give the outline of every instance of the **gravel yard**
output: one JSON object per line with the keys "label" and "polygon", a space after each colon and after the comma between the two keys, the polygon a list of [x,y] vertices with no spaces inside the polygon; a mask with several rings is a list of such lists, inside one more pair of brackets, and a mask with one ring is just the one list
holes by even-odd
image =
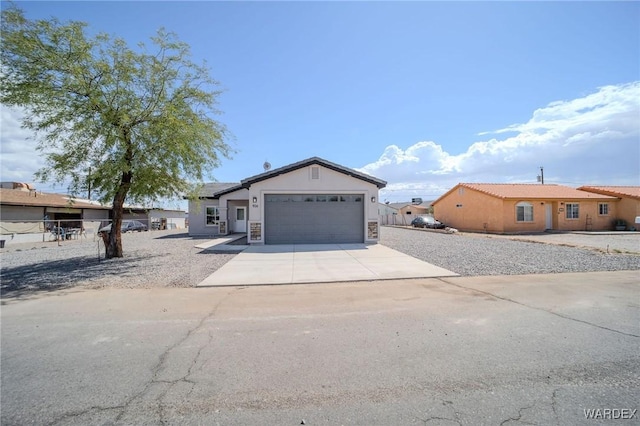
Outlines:
{"label": "gravel yard", "polygon": [[[234,254],[216,254],[203,252],[193,246],[203,241],[191,238],[182,230],[123,234],[124,259],[99,260],[98,252],[104,258],[104,248],[99,241],[85,240],[64,242],[60,247],[54,242],[10,245],[0,253],[2,294],[6,296],[37,290],[44,291],[76,286],[95,288],[111,287],[120,288],[193,287],[234,257]],[[381,227],[381,243],[389,247],[433,264],[466,276],[626,270],[640,270],[640,255],[608,253],[590,249],[509,239],[473,234],[447,234],[439,232],[389,227]]]}
{"label": "gravel yard", "polygon": [[464,276],[491,275],[512,275],[546,273],[580,272],[626,270],[640,270],[640,255],[607,253],[599,250],[566,246],[559,240],[554,238],[551,243],[521,241],[527,237],[520,236],[507,238],[481,234],[448,234],[443,232],[408,228],[382,227],[381,234],[381,242],[389,247]]}
{"label": "gravel yard", "polygon": [[[113,287],[122,288],[179,287],[193,287],[232,258],[234,254],[207,254],[193,246],[206,240],[191,239],[184,230],[173,230],[123,234],[123,244],[124,258],[104,260],[104,244],[100,241],[65,241],[59,248],[55,242],[22,244],[7,248],[0,254],[1,268],[1,285],[2,293],[30,290],[45,290],[82,285],[91,288]],[[98,261],[98,248],[102,258]]]}

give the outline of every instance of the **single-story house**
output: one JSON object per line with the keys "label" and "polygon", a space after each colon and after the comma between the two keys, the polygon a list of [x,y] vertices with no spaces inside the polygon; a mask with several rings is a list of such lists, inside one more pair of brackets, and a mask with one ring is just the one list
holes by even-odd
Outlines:
{"label": "single-story house", "polygon": [[198,199],[189,201],[189,234],[193,236],[204,235],[210,236],[225,235],[232,233],[247,233],[248,244],[307,244],[330,243],[377,243],[379,236],[378,203],[378,191],[386,186],[386,182],[371,176],[317,157],[308,159],[250,177],[234,184],[222,183],[206,184],[199,193]]}
{"label": "single-story house", "polygon": [[[386,225],[403,225],[407,226],[411,224],[412,220],[416,217],[422,215],[431,214],[432,210],[431,201],[424,202],[422,199],[417,199],[417,201],[407,202],[389,203],[385,205],[387,208],[381,209],[381,222]],[[393,209],[390,217],[388,213],[389,208]]]}
{"label": "single-story house", "polygon": [[499,233],[516,233],[541,232],[548,230],[576,231],[581,230],[612,230],[612,220],[616,217],[619,198],[613,196],[598,194],[561,185],[547,184],[506,184],[460,183],[433,202],[435,216],[446,225],[460,230]]}
{"label": "single-story house", "polygon": [[398,213],[398,208],[394,207],[388,202],[384,203],[379,203],[378,207],[378,211],[379,219],[381,225],[396,225],[398,221],[397,219]]}
{"label": "single-story house", "polygon": [[[79,198],[73,198],[66,194],[47,193],[36,190],[31,184],[14,182],[0,182],[0,239],[5,240],[6,244],[22,242],[36,242],[49,240],[49,231],[54,227],[83,229],[86,234],[95,235],[99,228],[108,224],[111,219],[111,207],[98,202]],[[125,206],[123,220],[137,220],[144,223],[152,230],[153,223],[164,224],[164,229],[176,229],[187,228],[187,212],[178,210],[169,210],[131,206]]]}
{"label": "single-story house", "polygon": [[46,193],[38,191],[28,184],[3,182],[0,191],[0,236],[8,243],[42,241],[49,229],[54,226],[81,228],[93,230],[98,228],[109,220],[110,208],[88,200],[74,199],[64,194]]}
{"label": "single-story house", "polygon": [[616,197],[619,199],[616,206],[616,210],[614,219],[622,219],[626,224],[627,229],[636,229],[637,231],[640,226],[635,223],[636,217],[640,217],[640,186],[580,186],[578,190],[604,195]]}
{"label": "single-story house", "polygon": [[180,229],[184,229],[188,227],[188,223],[187,212],[182,210],[169,210],[158,208],[148,208],[137,206],[125,206],[123,214],[123,220],[137,220],[147,225],[149,230]]}

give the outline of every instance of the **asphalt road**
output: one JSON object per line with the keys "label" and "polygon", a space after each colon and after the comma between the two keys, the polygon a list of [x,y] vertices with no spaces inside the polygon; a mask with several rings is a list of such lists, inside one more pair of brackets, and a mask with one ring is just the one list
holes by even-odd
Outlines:
{"label": "asphalt road", "polygon": [[[608,415],[629,416],[640,406],[640,308],[638,271],[569,274],[457,278],[229,288],[125,290],[70,290],[38,294],[26,299],[4,299],[1,314],[1,425],[189,424],[366,425],[426,424],[431,425],[600,424],[600,420],[586,420],[585,410],[611,410]],[[640,413],[633,418],[616,424],[638,424]]]}

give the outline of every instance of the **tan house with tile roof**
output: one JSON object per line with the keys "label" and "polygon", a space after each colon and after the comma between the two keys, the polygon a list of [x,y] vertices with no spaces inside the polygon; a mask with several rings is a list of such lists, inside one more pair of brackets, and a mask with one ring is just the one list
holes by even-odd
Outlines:
{"label": "tan house with tile roof", "polygon": [[613,196],[584,191],[561,185],[519,184],[460,183],[433,202],[435,217],[448,226],[465,231],[497,233],[518,233],[541,232],[548,230],[577,231],[592,230],[611,230],[619,198]]}
{"label": "tan house with tile roof", "polygon": [[637,230],[640,226],[635,223],[635,218],[640,216],[640,186],[582,186],[577,189],[593,193],[617,197],[619,200],[616,207],[616,212],[615,219],[623,219],[626,223],[627,229],[632,228]]}

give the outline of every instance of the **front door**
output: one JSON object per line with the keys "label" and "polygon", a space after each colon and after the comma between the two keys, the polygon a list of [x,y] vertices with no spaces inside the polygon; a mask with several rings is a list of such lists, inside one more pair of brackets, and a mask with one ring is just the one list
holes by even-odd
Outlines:
{"label": "front door", "polygon": [[243,233],[246,232],[246,207],[237,207],[236,210],[235,232]]}
{"label": "front door", "polygon": [[553,229],[553,208],[552,204],[548,203],[546,205],[546,225],[545,229]]}

